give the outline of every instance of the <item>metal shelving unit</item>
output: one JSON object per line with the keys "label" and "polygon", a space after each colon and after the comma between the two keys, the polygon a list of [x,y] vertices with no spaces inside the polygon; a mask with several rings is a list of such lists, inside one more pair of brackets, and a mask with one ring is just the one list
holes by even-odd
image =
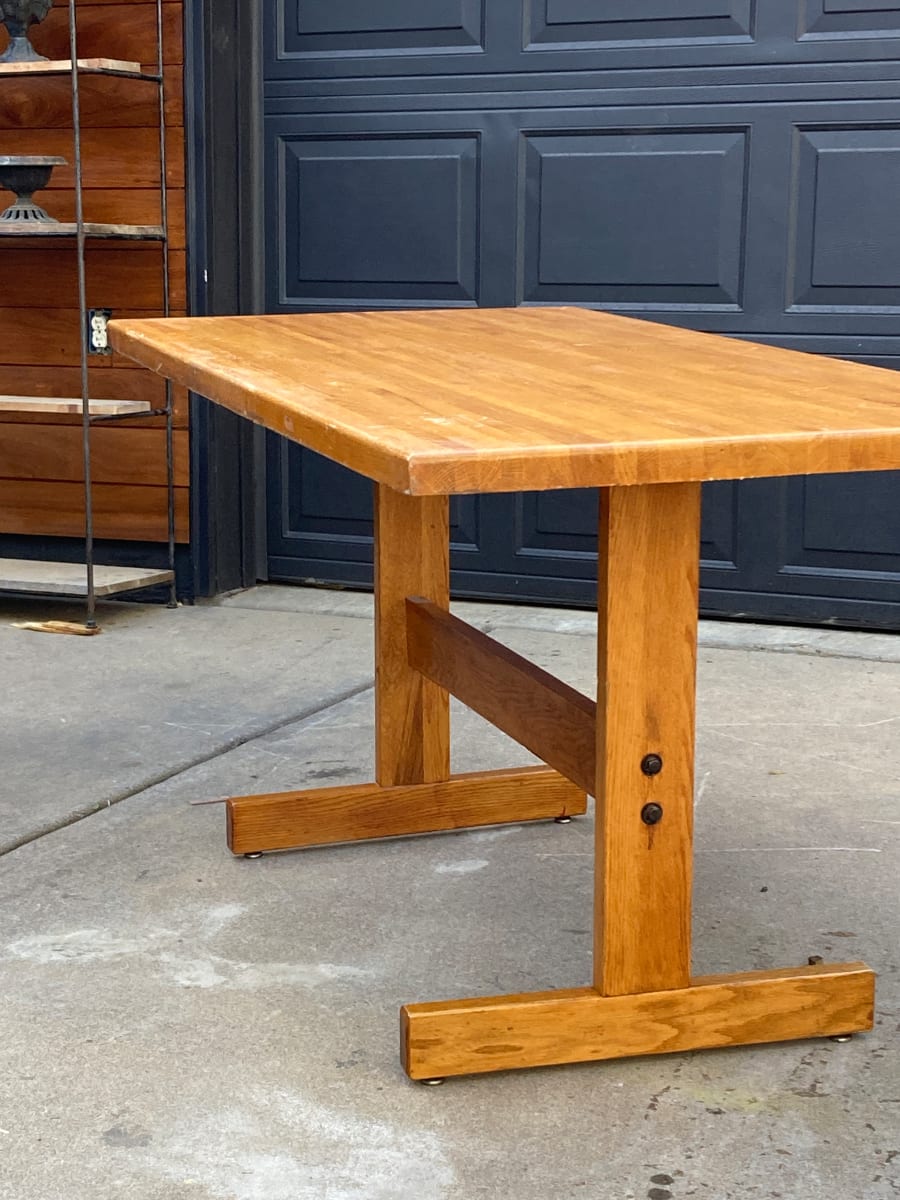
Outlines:
{"label": "metal shelving unit", "polygon": [[[166,382],[164,408],[137,401],[95,400],[90,395],[90,353],[86,333],[88,325],[86,246],[93,239],[157,242],[162,246],[163,315],[170,316],[167,173],[163,47],[163,0],[156,0],[157,58],[155,73],[142,70],[141,63],[105,58],[79,58],[76,0],[68,0],[70,59],[0,64],[0,88],[4,78],[70,76],[75,178],[75,221],[42,226],[32,221],[8,221],[0,224],[0,237],[74,241],[77,265],[80,342],[81,396],[77,398],[18,397],[0,396],[0,411],[81,414],[85,509],[85,564],[73,564],[0,559],[0,591],[84,597],[87,628],[96,628],[96,602],[98,595],[106,596],[163,584],[169,587],[169,606],[175,607],[175,534],[174,412],[172,383]],[[154,86],[158,95],[160,224],[156,225],[129,225],[85,221],[80,83],[82,74],[131,79],[138,86]],[[165,418],[168,568],[164,570],[105,567],[96,563],[91,470],[91,431],[98,423],[158,416]]]}

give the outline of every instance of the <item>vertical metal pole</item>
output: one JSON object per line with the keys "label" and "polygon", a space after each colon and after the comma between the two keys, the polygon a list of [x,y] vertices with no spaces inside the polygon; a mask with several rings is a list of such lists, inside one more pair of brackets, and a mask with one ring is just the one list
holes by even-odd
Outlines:
{"label": "vertical metal pole", "polygon": [[[165,317],[170,316],[170,278],[168,216],[166,124],[164,73],[163,22],[163,0],[157,0],[157,72],[159,77],[158,94],[159,99],[160,215],[163,236],[162,245],[163,267],[163,312]],[[177,604],[177,593],[175,577],[176,558],[174,436],[173,384],[167,379],[166,384],[166,446],[168,566],[173,575],[170,585],[168,606],[173,609]]]}
{"label": "vertical metal pole", "polygon": [[76,0],[69,0],[69,30],[71,65],[73,132],[75,163],[75,198],[77,261],[80,330],[83,470],[84,474],[86,591],[86,624],[88,628],[96,628],[96,602],[94,576],[94,542],[91,461],[90,393],[87,332],[86,268],[85,259],[86,242],[84,225],[82,152],[76,9]]}

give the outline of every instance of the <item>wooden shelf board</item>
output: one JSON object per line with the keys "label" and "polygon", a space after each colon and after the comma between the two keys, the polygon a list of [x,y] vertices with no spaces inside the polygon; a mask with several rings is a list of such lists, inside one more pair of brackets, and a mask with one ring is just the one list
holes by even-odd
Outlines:
{"label": "wooden shelf board", "polygon": [[[133,77],[158,82],[159,77],[155,74],[143,72],[140,62],[102,58],[86,58],[77,60],[78,70],[83,73]],[[70,74],[72,69],[72,60],[47,60],[40,61],[0,63],[0,76],[41,76]]]}
{"label": "wooden shelf board", "polygon": [[[0,558],[0,592],[5,591],[76,597],[86,597],[86,569],[83,563],[68,563]],[[94,566],[95,593],[98,597],[171,583],[172,572],[162,569],[146,569],[109,566]]]}
{"label": "wooden shelf board", "polygon": [[[0,237],[39,238],[75,238],[77,234],[77,225],[73,222],[44,222],[7,220],[0,222]],[[84,228],[86,237],[94,238],[165,241],[165,231],[161,225],[134,225],[86,222]]]}
{"label": "wooden shelf board", "polygon": [[[81,415],[83,407],[81,398],[55,398],[28,396],[14,396],[0,395],[0,412],[15,412]],[[121,400],[97,399],[89,401],[89,411],[91,415],[145,414],[151,410],[150,402]]]}

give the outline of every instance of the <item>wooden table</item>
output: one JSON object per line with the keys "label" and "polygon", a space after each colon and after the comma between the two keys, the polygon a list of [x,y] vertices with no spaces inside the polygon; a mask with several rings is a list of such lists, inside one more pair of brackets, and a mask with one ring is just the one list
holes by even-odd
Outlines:
{"label": "wooden table", "polygon": [[[376,780],[371,784],[235,798],[227,802],[229,846],[243,853],[584,813],[587,792],[596,796],[595,962],[592,986],[579,989],[407,1005],[402,1011],[402,1064],[414,1079],[860,1031],[873,1025],[874,974],[863,963],[825,964],[715,976],[692,977],[690,936],[696,643],[701,480],[900,468],[900,374],[571,307],[121,321],[109,326],[114,348],[240,414],[370,477],[376,483]],[[453,494],[586,487],[600,488],[598,700],[596,704],[449,614],[448,497]],[[451,693],[536,754],[547,767],[452,776],[449,763],[449,697]]]}

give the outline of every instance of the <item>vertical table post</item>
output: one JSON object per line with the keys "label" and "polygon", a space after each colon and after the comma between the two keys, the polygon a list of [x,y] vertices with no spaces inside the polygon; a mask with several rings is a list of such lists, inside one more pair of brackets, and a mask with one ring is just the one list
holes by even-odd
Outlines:
{"label": "vertical table post", "polygon": [[420,596],[445,609],[449,607],[449,499],[443,496],[416,497],[404,495],[382,485],[375,485],[375,530],[376,782],[383,787],[436,782],[450,778],[449,694],[411,668],[408,661],[406,603],[407,596]]}
{"label": "vertical table post", "polygon": [[610,488],[601,493],[598,608],[599,637],[597,726],[598,748],[594,986],[601,995],[610,996],[684,988],[690,983],[692,842],[696,652],[699,566],[700,483],[678,483]]}

